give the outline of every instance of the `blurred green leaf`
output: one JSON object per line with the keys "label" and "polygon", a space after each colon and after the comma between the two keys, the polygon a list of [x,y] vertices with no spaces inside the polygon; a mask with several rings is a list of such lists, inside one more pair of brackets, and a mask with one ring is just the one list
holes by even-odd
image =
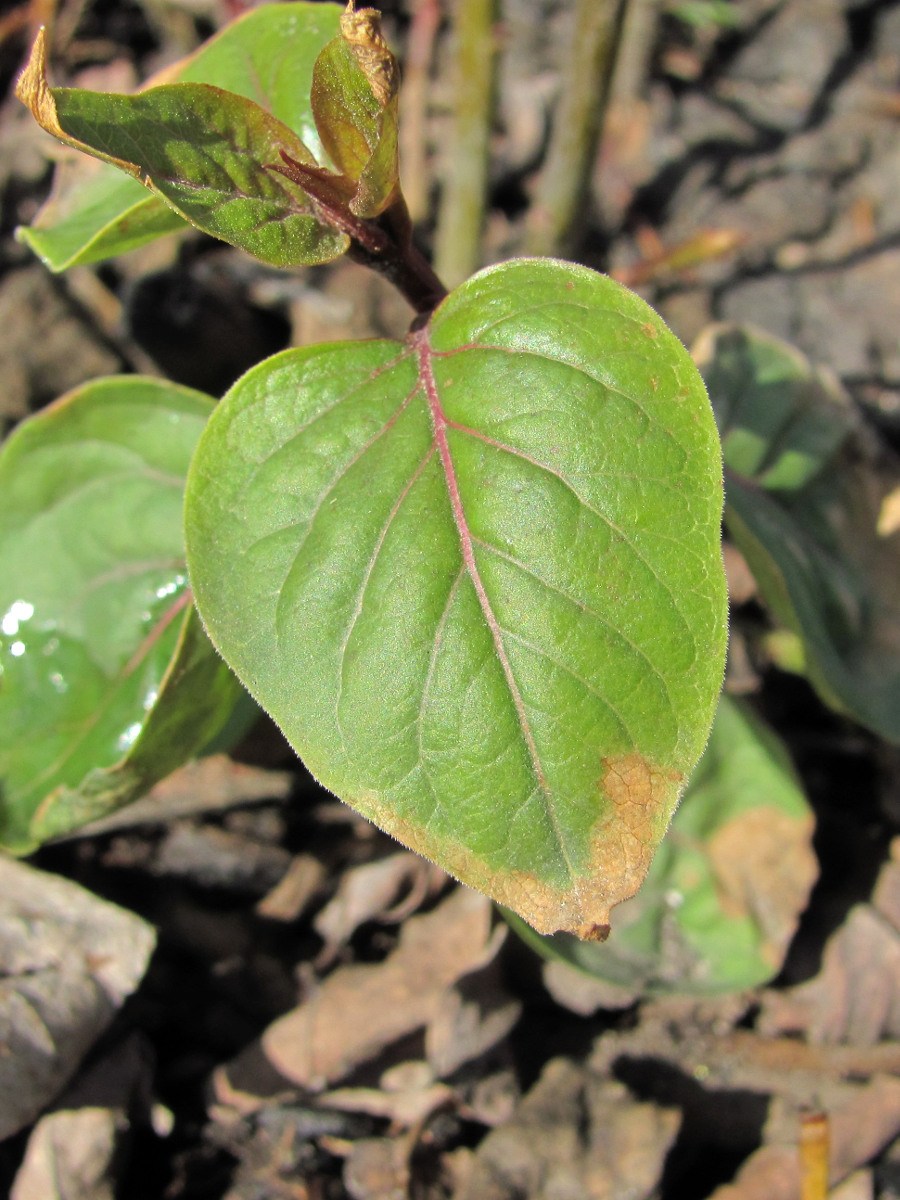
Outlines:
{"label": "blurred green leaf", "polygon": [[187,227],[187,222],[158,196],[151,195],[143,185],[107,164],[87,159],[83,163],[62,163],[57,169],[52,194],[31,226],[17,228],[16,237],[38,255],[49,269],[58,272],[76,265],[84,265],[133,250],[161,236]]}
{"label": "blurred green leaf", "polygon": [[[254,101],[293,130],[317,159],[324,153],[312,114],[310,98],[313,66],[321,49],[338,31],[341,8],[338,4],[295,2],[259,5],[235,21],[193,53],[144,85],[145,89],[157,83],[190,82],[210,84]],[[31,226],[18,229],[17,236],[37,253],[51,270],[58,271],[125,253],[161,235],[187,227],[187,222],[160,198],[107,164],[75,161],[58,167],[52,195]]]}
{"label": "blurred green leaf", "polygon": [[4,496],[0,530],[0,843],[14,852],[28,851],[42,838],[62,832],[130,800],[206,745],[224,726],[240,694],[240,686],[212,649],[191,609],[183,551],[182,496],[188,461],[214,402],[202,394],[152,379],[122,376],[85,385],[18,427],[0,451],[0,487]]}
{"label": "blurred green leaf", "polygon": [[721,430],[726,464],[726,528],[751,568],[765,600],[779,621],[803,640],[806,673],[825,701],[892,741],[900,741],[900,532],[878,531],[883,501],[900,483],[900,463],[861,422],[839,385],[793,348],[759,331],[716,325],[699,342],[694,354],[705,378]]}
{"label": "blurred green leaf", "polygon": [[719,539],[721,474],[714,424],[702,383],[684,349],[643,300],[588,269],[551,260],[517,260],[480,273],[451,294],[409,342],[338,343],[289,351],[259,365],[240,380],[217,408],[193,461],[187,492],[186,533],[196,604],[217,647],[322,783],[393,835],[548,930],[564,927],[594,936],[613,905],[636,890],[707,735],[721,682],[725,636],[725,595]]}
{"label": "blurred green leaf", "polygon": [[557,959],[608,982],[640,992],[710,993],[742,990],[759,985],[777,975],[817,874],[817,864],[810,845],[814,821],[787,755],[774,733],[744,705],[723,695],[706,750],[638,895],[614,910],[610,939],[602,944],[585,944],[565,933],[543,938],[515,918],[512,926],[547,959]]}
{"label": "blurred green leaf", "polygon": [[724,29],[738,27],[741,23],[741,13],[731,0],[670,0],[666,7],[673,16],[687,24],[700,29]]}

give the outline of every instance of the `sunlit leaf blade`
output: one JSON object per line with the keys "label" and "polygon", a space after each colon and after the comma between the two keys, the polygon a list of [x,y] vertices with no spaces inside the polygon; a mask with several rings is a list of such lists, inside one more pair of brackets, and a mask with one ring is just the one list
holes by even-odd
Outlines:
{"label": "sunlit leaf blade", "polygon": [[562,927],[592,937],[607,923],[609,908],[636,891],[708,734],[722,675],[725,635],[725,593],[719,545],[721,469],[713,420],[701,382],[684,349],[640,298],[590,270],[550,260],[520,260],[480,273],[452,294],[411,342],[341,343],[285,352],[249,372],[222,401],[198,446],[187,488],[186,537],[195,600],[213,641],[256,699],[273,715],[315,776],[384,829],[549,932]]}
{"label": "sunlit leaf blade", "polygon": [[191,55],[165,72],[165,78],[150,79],[145,88],[160,82],[189,82],[210,84],[250,99],[293,130],[316,158],[321,160],[322,148],[313,115],[310,96],[314,64],[321,50],[338,33],[341,5],[329,3],[309,3],[293,1],[285,3],[259,5],[230,24]]}
{"label": "sunlit leaf blade", "polygon": [[878,523],[883,501],[900,483],[900,464],[859,423],[839,385],[811,366],[797,350],[759,331],[717,325],[704,338],[695,351],[721,424],[727,468],[726,527],[748,562],[774,616],[803,640],[806,674],[828,704],[850,714],[889,740],[900,738],[900,534],[879,532]]}
{"label": "sunlit leaf blade", "polygon": [[52,89],[59,124],[67,136],[101,157],[134,164],[135,172],[177,212],[200,229],[245,250],[271,265],[286,266],[330,261],[345,250],[348,238],[318,221],[304,192],[269,167],[278,162],[282,150],[300,161],[313,161],[304,144],[286,127],[250,100],[207,85],[183,83],[162,86],[136,95],[101,94],[79,89]]}
{"label": "sunlit leaf blade", "polygon": [[356,194],[349,207],[358,217],[371,218],[385,210],[399,187],[397,68],[378,27],[365,22],[354,27],[352,22],[363,14],[350,14],[342,20],[343,33],[326,45],[316,62],[313,77],[311,101],[317,127],[325,149],[338,171],[357,184]]}
{"label": "sunlit leaf blade", "polygon": [[[337,4],[297,2],[260,5],[236,20],[192,54],[146,84],[184,82],[206,83],[248,97],[290,127],[317,158],[322,150],[311,109],[310,98],[313,64],[322,47],[337,33],[341,8]],[[67,163],[57,171],[53,194],[31,227],[21,227],[17,234],[55,271],[125,253],[150,240],[188,225],[160,197],[152,195],[111,167],[85,160],[83,164]]]}
{"label": "sunlit leaf blade", "polygon": [[[17,428],[0,454],[0,656],[0,844],[17,851],[30,849],[36,841],[126,801],[203,747],[222,728],[235,702],[237,685],[191,617],[184,559],[181,510],[184,479],[191,454],[213,404],[207,396],[157,380],[123,376],[85,385]],[[161,691],[167,692],[169,714],[161,721],[153,708]],[[103,781],[96,770],[119,765],[119,776]],[[91,777],[90,797],[80,796],[81,785]]]}
{"label": "sunlit leaf blade", "polygon": [[818,872],[811,844],[814,820],[783,745],[749,708],[723,695],[707,748],[638,895],[614,912],[611,937],[604,945],[587,945],[564,933],[542,939],[519,921],[512,924],[544,957],[563,961],[601,979],[642,994],[655,991],[697,993],[736,991],[760,985],[778,973]]}

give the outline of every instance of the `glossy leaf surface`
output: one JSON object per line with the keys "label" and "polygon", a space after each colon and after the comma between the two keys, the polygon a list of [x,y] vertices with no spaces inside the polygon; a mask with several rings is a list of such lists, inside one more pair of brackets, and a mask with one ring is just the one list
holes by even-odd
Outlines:
{"label": "glossy leaf surface", "polygon": [[749,708],[723,695],[707,748],[639,894],[614,912],[610,941],[602,945],[587,945],[565,934],[543,939],[515,920],[512,925],[545,957],[560,960],[611,983],[642,993],[657,991],[692,993],[738,991],[759,985],[777,975],[818,872],[811,844],[814,820],[783,745]]}
{"label": "glossy leaf surface", "polygon": [[[232,23],[193,54],[166,70],[164,82],[204,82],[251,99],[292,129],[317,158],[322,149],[312,115],[310,96],[314,61],[325,44],[337,34],[341,6],[325,3],[298,2],[260,5]],[[89,163],[64,165],[54,182],[54,193],[31,227],[20,229],[18,235],[55,271],[124,253],[163,234],[185,227],[187,223],[162,200],[108,165]],[[147,81],[146,88],[164,80],[160,77]]]}
{"label": "glossy leaf surface", "polygon": [[879,531],[879,517],[884,499],[900,485],[900,464],[861,427],[839,385],[813,367],[796,349],[757,331],[725,326],[713,328],[695,350],[720,422],[727,468],[726,528],[744,555],[773,614],[802,640],[806,674],[828,704],[850,714],[889,740],[900,741],[900,531]]}
{"label": "glossy leaf surface", "polygon": [[[28,850],[41,838],[70,829],[128,800],[203,747],[225,723],[239,694],[238,685],[214,652],[191,611],[183,551],[182,496],[188,461],[214,402],[199,393],[156,380],[122,376],[84,386],[17,428],[0,452],[0,484],[5,500],[0,520],[0,842],[10,850]],[[164,696],[166,713],[154,706]]]}
{"label": "glossy leaf surface", "polygon": [[592,271],[551,260],[518,260],[483,272],[452,293],[410,342],[341,343],[285,352],[249,372],[220,403],[199,445],[187,486],[186,529],[190,574],[198,606],[213,641],[255,698],[274,716],[311,771],[342,798],[402,841],[516,910],[542,931],[565,928],[596,937],[612,906],[636,891],[708,734],[723,671],[725,594],[719,544],[721,471],[715,428],[701,381],[683,348],[642,300]]}

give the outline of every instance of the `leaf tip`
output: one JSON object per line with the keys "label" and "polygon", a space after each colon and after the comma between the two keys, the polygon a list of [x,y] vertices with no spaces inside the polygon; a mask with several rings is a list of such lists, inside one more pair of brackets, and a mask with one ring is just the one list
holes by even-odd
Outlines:
{"label": "leaf tip", "polygon": [[612,927],[608,924],[599,925],[593,924],[581,925],[575,930],[575,934],[581,941],[600,943],[605,942],[608,938]]}
{"label": "leaf tip", "polygon": [[65,139],[65,135],[59,123],[55,101],[47,81],[46,71],[47,51],[46,27],[40,26],[31,49],[28,60],[15,85],[15,95],[30,111],[39,124],[48,132],[61,139]]}
{"label": "leaf tip", "polygon": [[109,163],[125,171],[149,186],[137,165],[100,152],[67,133],[60,122],[56,99],[47,79],[47,38],[46,27],[40,26],[27,62],[16,83],[15,96],[27,107],[38,124],[48,133],[66,145]]}
{"label": "leaf tip", "polygon": [[399,82],[399,72],[396,59],[390,51],[381,29],[381,14],[377,9],[368,7],[356,10],[354,0],[348,0],[347,7],[340,17],[341,35],[351,50],[374,94],[381,105],[386,107],[398,90]]}

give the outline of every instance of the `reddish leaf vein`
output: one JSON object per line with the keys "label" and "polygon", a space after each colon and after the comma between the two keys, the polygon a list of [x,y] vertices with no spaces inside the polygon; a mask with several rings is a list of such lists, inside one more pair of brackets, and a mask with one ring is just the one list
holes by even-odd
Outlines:
{"label": "reddish leaf vein", "polygon": [[427,330],[423,329],[411,337],[417,351],[420,377],[423,384],[435,433],[435,439],[446,481],[452,511],[459,537],[464,567],[472,582],[486,623],[491,634],[497,656],[502,669],[537,781],[546,798],[548,812],[563,854],[572,874],[572,867],[553,806],[552,795],[541,762],[520,691],[504,643],[501,629],[487,593],[475,559],[472,537],[465,514],[456,473],[446,432],[449,422],[442,405],[432,367],[432,352]]}

